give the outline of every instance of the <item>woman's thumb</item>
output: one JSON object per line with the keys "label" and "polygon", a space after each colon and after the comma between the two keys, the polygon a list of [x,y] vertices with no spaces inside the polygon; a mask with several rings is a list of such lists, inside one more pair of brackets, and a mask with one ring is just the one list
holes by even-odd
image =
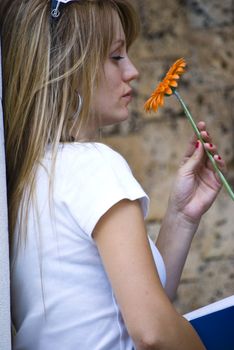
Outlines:
{"label": "woman's thumb", "polygon": [[191,171],[195,170],[196,168],[200,166],[202,159],[204,155],[204,151],[203,147],[201,143],[202,142],[198,140],[195,147],[194,152],[192,155],[185,164],[184,166],[186,170]]}

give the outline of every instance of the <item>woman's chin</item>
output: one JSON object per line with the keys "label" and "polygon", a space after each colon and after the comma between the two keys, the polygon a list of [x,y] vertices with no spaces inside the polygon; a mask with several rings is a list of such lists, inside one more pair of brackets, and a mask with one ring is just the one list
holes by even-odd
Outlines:
{"label": "woman's chin", "polygon": [[129,118],[129,112],[128,110],[126,111],[125,112],[115,116],[113,115],[109,118],[105,118],[102,122],[102,126],[106,126],[115,125],[125,121]]}

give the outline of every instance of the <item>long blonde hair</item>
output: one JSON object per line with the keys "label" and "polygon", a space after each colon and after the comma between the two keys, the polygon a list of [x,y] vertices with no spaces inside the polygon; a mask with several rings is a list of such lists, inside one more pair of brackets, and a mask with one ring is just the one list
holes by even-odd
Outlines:
{"label": "long blonde hair", "polygon": [[[72,132],[76,119],[75,106],[77,106],[77,92],[81,95],[84,102],[79,117],[79,124],[78,131],[88,126],[91,121],[90,105],[98,80],[98,74],[103,63],[108,54],[114,33],[113,20],[113,14],[117,12],[121,20],[126,37],[127,47],[132,43],[138,32],[138,18],[132,6],[128,1],[120,0],[81,0],[70,3],[62,9],[61,16],[57,21],[50,18],[50,0],[14,0],[5,6],[1,28],[3,60],[3,73],[5,129],[8,188],[9,220],[10,235],[13,235],[21,200],[25,201],[27,207],[34,194],[36,168],[44,154],[47,145],[51,143],[54,159],[59,142],[72,142]],[[21,226],[26,218],[21,216]],[[27,197],[24,191],[27,187]]]}

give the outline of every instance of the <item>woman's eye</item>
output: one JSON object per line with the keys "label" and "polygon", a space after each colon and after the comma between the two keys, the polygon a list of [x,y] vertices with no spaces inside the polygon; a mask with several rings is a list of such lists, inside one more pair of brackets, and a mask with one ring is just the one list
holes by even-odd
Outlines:
{"label": "woman's eye", "polygon": [[124,57],[119,55],[115,55],[117,56],[112,56],[111,58],[117,61],[123,59],[124,59]]}

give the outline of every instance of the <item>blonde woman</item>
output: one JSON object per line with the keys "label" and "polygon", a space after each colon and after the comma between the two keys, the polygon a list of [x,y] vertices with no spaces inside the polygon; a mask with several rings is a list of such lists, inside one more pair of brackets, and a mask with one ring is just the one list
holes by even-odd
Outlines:
{"label": "blonde woman", "polygon": [[[138,73],[128,56],[128,49],[138,32],[138,19],[130,3],[123,0],[81,1],[16,0],[7,2],[3,12],[1,32],[3,43],[4,85],[4,102],[8,180],[12,272],[11,276],[12,296],[12,314],[16,332],[13,350],[82,350],[183,349],[198,350],[204,348],[199,338],[187,321],[177,313],[171,302],[176,291],[189,247],[203,213],[211,206],[221,187],[206,158],[201,144],[193,137],[189,145],[171,193],[168,207],[156,245],[148,238],[144,222],[149,202],[148,197],[133,176],[126,161],[117,153],[97,140],[98,131],[100,127],[121,122],[129,118],[128,106],[132,99],[131,82],[138,77]],[[202,121],[199,126],[208,148],[211,140]],[[219,158],[213,145],[214,156],[219,166],[224,169],[224,161]]]}

